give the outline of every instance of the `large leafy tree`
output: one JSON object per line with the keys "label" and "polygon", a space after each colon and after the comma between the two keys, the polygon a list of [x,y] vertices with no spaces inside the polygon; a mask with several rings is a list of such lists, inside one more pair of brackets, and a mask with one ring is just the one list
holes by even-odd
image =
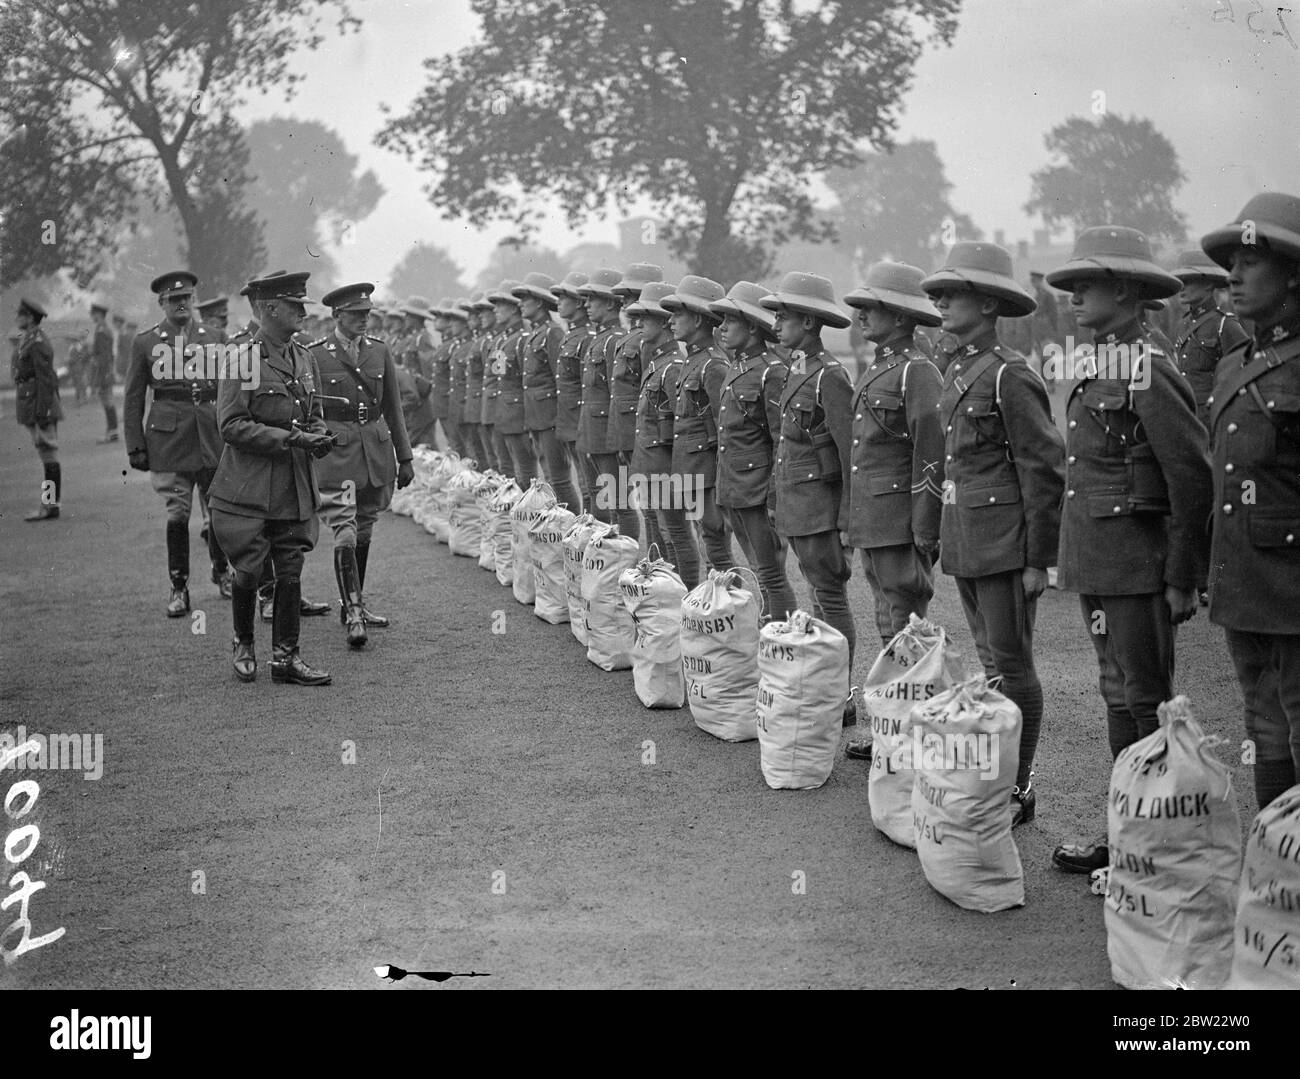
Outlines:
{"label": "large leafy tree", "polygon": [[[323,123],[276,118],[252,124],[247,133],[250,171],[256,179],[258,194],[256,210],[260,218],[268,266],[291,266],[312,271],[313,288],[318,296],[338,283],[339,268],[326,245],[341,245],[344,256],[350,243],[356,240],[360,222],[373,211],[384,191],[371,169],[358,174],[359,158],[348,151],[338,134]],[[349,265],[346,272],[355,276],[360,268]]]}
{"label": "large leafy tree", "polygon": [[437,303],[443,295],[458,298],[465,295],[466,289],[462,282],[462,270],[442,248],[427,242],[419,242],[412,247],[393,270],[387,284],[387,298],[403,302],[411,295],[421,295]]}
{"label": "large leafy tree", "polygon": [[506,219],[525,236],[555,199],[571,224],[645,201],[667,224],[667,243],[693,270],[723,280],[764,276],[774,247],[789,239],[824,236],[806,183],[813,173],[855,161],[857,144],[888,145],[900,102],[927,39],[948,43],[955,32],[959,0],[829,0],[812,6],[788,0],[666,0],[648,6],[639,0],[471,0],[483,24],[482,39],[457,53],[427,61],[428,83],[407,111],[388,122],[376,138],[381,146],[403,152],[431,175],[427,191],[434,205],[475,225]]}
{"label": "large leafy tree", "polygon": [[831,170],[825,177],[839,204],[833,216],[837,226],[837,247],[849,256],[859,273],[869,264],[882,259],[905,262],[928,271],[955,241],[980,239],[982,235],[968,216],[954,209],[948,198],[952,185],[947,179],[934,142],[915,140],[900,144],[887,153],[865,152],[859,165]]}
{"label": "large leafy tree", "polygon": [[[0,211],[6,220],[0,280],[11,281],[66,265],[87,283],[103,265],[121,219],[146,198],[157,208],[169,202],[181,220],[189,264],[212,287],[229,287],[262,258],[255,217],[244,207],[248,160],[230,116],[250,91],[272,88],[288,97],[302,76],[288,62],[296,49],[317,47],[321,14],[337,12],[339,33],[356,25],[342,0],[27,0],[0,6],[0,45],[6,52],[0,80]],[[48,242],[52,221],[56,242]]]}
{"label": "large leafy tree", "polygon": [[1117,224],[1140,229],[1152,237],[1181,242],[1186,236],[1186,217],[1174,206],[1174,193],[1186,179],[1173,146],[1149,120],[1106,113],[1095,119],[1072,117],[1049,131],[1044,140],[1052,161],[1031,175],[1031,197],[1025,205],[1026,213],[1039,214],[1050,229],[1071,226],[1076,231],[1096,225]]}

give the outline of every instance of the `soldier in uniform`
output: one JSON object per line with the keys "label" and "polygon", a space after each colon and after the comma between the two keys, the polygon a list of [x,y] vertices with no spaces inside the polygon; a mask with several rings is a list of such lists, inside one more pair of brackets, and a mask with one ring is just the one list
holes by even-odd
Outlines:
{"label": "soldier in uniform", "polygon": [[501,324],[497,306],[497,298],[503,286],[507,291],[519,283],[508,279],[485,297],[487,307],[482,317],[485,335],[482,347],[483,367],[482,404],[480,418],[482,437],[489,448],[498,471],[505,475],[513,475],[513,465],[507,445],[496,428],[500,402],[500,375],[504,367],[504,355],[498,356],[499,347],[507,336]]}
{"label": "soldier in uniform", "polygon": [[527,429],[524,383],[525,351],[529,332],[521,316],[519,292],[522,283],[515,281],[503,281],[497,291],[488,295],[494,304],[497,332],[491,355],[491,373],[495,376],[496,408],[494,436],[504,449],[508,466],[506,470],[522,490],[527,490],[538,473],[539,467]]}
{"label": "soldier in uniform", "polygon": [[722,570],[735,565],[731,550],[731,535],[715,497],[718,468],[718,418],[722,386],[727,374],[727,357],[715,343],[714,333],[722,321],[708,306],[724,298],[725,291],[719,282],[688,274],[660,304],[670,315],[671,332],[685,353],[675,402],[672,483],[680,485],[686,503],[699,523],[704,554],[712,569]]}
{"label": "soldier in uniform", "polygon": [[[406,319],[401,306],[395,302],[386,310],[383,336],[392,354],[399,365],[403,365],[405,346],[405,341],[408,335],[405,328],[406,324]],[[410,429],[409,416],[407,416],[408,432]]]}
{"label": "soldier in uniform", "polygon": [[[1181,282],[1155,265],[1146,236],[1135,229],[1109,226],[1081,231],[1069,262],[1047,274],[1052,286],[1070,291],[1077,324],[1094,336],[1094,352],[1066,400],[1066,492],[1060,532],[1059,587],[1079,593],[1083,619],[1097,655],[1112,760],[1129,746],[1158,729],[1157,706],[1173,697],[1175,627],[1194,615],[1207,568],[1211,484],[1206,432],[1196,417],[1193,393],[1171,358],[1142,331],[1140,316],[1145,301],[1176,294]],[[1053,852],[1053,863],[1067,872],[1089,873],[1110,863],[1106,838],[1062,845]]]}
{"label": "soldier in uniform", "polygon": [[203,324],[216,339],[224,343],[228,338],[227,330],[229,321],[229,298],[223,295],[211,298],[197,304],[196,309]]}
{"label": "soldier in uniform", "polygon": [[539,460],[559,502],[576,512],[581,506],[572,478],[569,457],[556,435],[557,405],[557,377],[560,348],[564,332],[551,316],[559,301],[552,290],[556,282],[549,275],[534,272],[526,275],[522,284],[513,290],[520,301],[521,312],[528,326],[523,342],[523,383],[526,425],[532,444],[534,457]]}
{"label": "soldier in uniform", "polygon": [[[219,344],[206,328],[192,320],[192,306],[197,277],[182,269],[161,275],[150,284],[165,315],[160,323],[135,337],[125,390],[124,422],[127,453],[131,468],[150,472],[152,485],[165,501],[167,557],[171,591],[165,614],[176,619],[190,611],[188,584],[190,567],[189,524],[195,489],[205,499],[222,451],[216,416],[217,383],[214,377],[187,377],[196,371],[185,371],[186,360],[196,364],[198,375],[215,376],[204,361],[206,346]],[[206,538],[212,566],[224,577],[225,556],[210,529]],[[150,391],[152,395],[145,428],[145,401]]]}
{"label": "soldier in uniform", "polygon": [[388,342],[384,336],[385,309],[382,305],[374,304],[368,314],[366,330],[367,335],[383,342],[387,346]]}
{"label": "soldier in uniform", "polygon": [[1053,422],[1043,381],[1022,357],[1003,346],[996,334],[997,317],[1021,317],[1033,313],[1037,302],[1013,279],[1010,253],[996,244],[960,241],[951,248],[944,267],[921,282],[943,317],[943,329],[955,335],[961,348],[946,371],[939,412],[945,433],[945,475],[940,537],[942,570],[955,577],[962,604],[985,674],[1002,678],[1001,691],[1020,708],[1022,719],[1019,764],[1012,796],[1012,827],[1034,819],[1037,798],[1031,786],[1032,766],[1042,722],[1043,694],[1033,661],[1033,631],[1037,600],[1047,586],[1047,568],[1056,561],[1063,488],[1064,443]]}
{"label": "soldier in uniform", "polygon": [[[463,345],[470,339],[468,300],[447,298],[443,308],[446,327],[444,341],[447,349],[443,365],[446,370],[446,414],[442,421],[449,448],[462,456],[473,456],[466,444],[461,428],[461,417],[463,413],[465,389],[465,372],[463,360]],[[437,391],[437,377],[435,377],[435,395]]]}
{"label": "soldier in uniform", "polygon": [[298,643],[301,608],[301,572],[306,553],[314,548],[320,530],[316,515],[320,505],[314,473],[314,460],[329,453],[333,442],[316,399],[320,384],[311,353],[294,338],[305,316],[307,273],[277,273],[248,282],[247,294],[258,315],[261,327],[252,339],[257,377],[246,381],[228,370],[220,383],[217,415],[225,445],[209,494],[212,530],[234,569],[232,613],[235,634],[233,667],[238,680],[251,683],[257,676],[254,635],[258,583],[268,554],[274,565],[271,678],[277,683],[328,685],[331,675],[308,666],[300,657]]}
{"label": "soldier in uniform", "polygon": [[1209,619],[1225,629],[1227,645],[1244,697],[1246,734],[1255,747],[1255,789],[1261,809],[1300,780],[1300,602],[1300,428],[1300,197],[1276,192],[1253,196],[1234,222],[1202,237],[1201,248],[1229,273],[1229,290],[1235,313],[1252,323],[1254,338],[1240,343],[1220,363],[1209,405],[1214,496],[1209,586]]}
{"label": "soldier in uniform", "polygon": [[108,309],[103,303],[91,303],[90,312],[94,325],[91,348],[90,382],[97,395],[106,418],[106,435],[98,440],[98,444],[109,444],[119,441],[117,413],[113,399],[113,389],[115,384],[114,361],[114,337],[107,324]]}
{"label": "soldier in uniform", "polygon": [[[943,379],[917,338],[917,326],[936,327],[943,320],[922,289],[923,271],[910,265],[885,261],[869,267],[864,284],[844,298],[845,304],[856,309],[864,337],[875,345],[875,356],[854,387],[852,461],[849,486],[849,523],[844,546],[860,551],[863,571],[873,593],[877,628],[884,646],[908,624],[911,613],[924,618],[933,594],[932,562],[939,543],[942,488],[943,433],[937,410]],[[845,751],[850,757],[871,760],[872,740],[850,742]]]}
{"label": "soldier in uniform", "polygon": [[[699,555],[682,499],[675,498],[671,488],[674,415],[683,362],[682,350],[671,332],[670,313],[661,302],[675,293],[675,286],[662,282],[650,282],[643,287],[638,299],[629,305],[629,312],[639,319],[643,336],[641,355],[641,381],[636,415],[635,444],[628,466],[634,475],[646,478],[647,548],[657,542],[665,558],[675,566],[684,583],[692,589],[699,580]],[[651,517],[656,523],[653,531],[648,527]]]}
{"label": "soldier in uniform", "polygon": [[412,295],[400,309],[404,319],[400,335],[393,350],[394,358],[410,372],[416,388],[415,400],[404,400],[405,418],[412,445],[425,444],[436,447],[437,419],[433,397],[434,389],[432,362],[435,349],[432,338],[425,327],[426,321],[436,317],[432,303],[424,297]]}
{"label": "soldier in uniform", "polygon": [[[622,303],[622,312],[628,322],[628,331],[620,340],[614,354],[610,370],[610,403],[608,441],[612,450],[617,453],[621,464],[629,466],[636,440],[636,419],[640,388],[644,336],[640,323],[640,312],[632,308],[646,284],[663,281],[662,267],[647,263],[637,263],[630,266],[614,289]],[[645,522],[647,551],[652,542],[664,546],[655,514],[641,505]],[[618,493],[620,501],[630,506],[636,504],[638,493],[628,484],[621,484]]]}
{"label": "soldier in uniform", "polygon": [[708,305],[721,320],[719,337],[730,358],[719,394],[716,501],[758,579],[763,600],[765,621],[787,618],[798,606],[785,569],[786,548],[770,520],[774,491],[770,481],[781,424],[780,402],[788,369],[768,348],[775,336],[775,317],[760,304],[771,291],[760,285],[745,280],[735,284],[724,298]]}
{"label": "soldier in uniform", "polygon": [[1177,366],[1191,386],[1196,402],[1197,417],[1207,426],[1209,421],[1208,398],[1212,392],[1216,369],[1223,356],[1249,339],[1236,315],[1222,309],[1217,302],[1217,290],[1227,286],[1229,274],[1198,249],[1182,253],[1172,274],[1183,283],[1179,298],[1183,313],[1175,345]]}
{"label": "soldier in uniform", "polygon": [[[430,411],[434,419],[435,432],[440,425],[448,449],[460,453],[458,445],[453,441],[448,424],[449,417],[450,373],[449,359],[454,345],[451,335],[451,324],[449,310],[454,301],[449,297],[443,297],[436,306],[431,307],[433,328],[438,337],[438,342],[427,354],[427,376],[432,384],[428,400]],[[436,434],[429,438],[430,444],[436,444]]]}
{"label": "soldier in uniform", "polygon": [[411,448],[407,437],[396,376],[396,366],[384,342],[363,333],[371,307],[369,298],[375,286],[365,282],[337,288],[321,299],[335,317],[335,332],[308,345],[317,368],[324,418],[334,441],[332,451],[317,461],[315,469],[321,504],[321,517],[334,536],[334,566],[341,599],[340,615],[350,647],[361,648],[367,641],[366,626],[386,627],[389,620],[365,608],[364,583],[374,525],[379,515],[391,502],[394,478],[401,489],[414,479]]}
{"label": "soldier in uniform", "polygon": [[594,505],[583,459],[577,448],[583,373],[587,350],[596,331],[588,317],[584,299],[578,290],[589,281],[588,274],[572,270],[552,290],[557,300],[557,314],[566,326],[561,338],[556,367],[557,400],[556,415],[556,437],[563,448],[572,474],[576,474],[581,495],[581,504],[571,507],[577,511],[584,507],[589,510]]}
{"label": "soldier in uniform", "polygon": [[852,385],[846,370],[825,350],[821,340],[822,327],[847,328],[851,322],[836,306],[831,282],[823,276],[794,271],[786,274],[774,294],[761,298],[761,307],[776,312],[775,329],[780,346],[790,349],[790,367],[780,400],[780,427],[773,478],[776,532],[789,540],[813,594],[814,613],[847,637],[851,664],[856,641],[855,625],[845,589],[852,570],[840,537],[848,528],[848,495],[852,445]]}
{"label": "soldier in uniform", "polygon": [[54,369],[52,346],[39,324],[48,316],[45,309],[34,301],[21,298],[17,312],[17,323],[21,335],[15,345],[11,360],[11,372],[16,391],[16,413],[19,424],[28,428],[35,449],[43,467],[42,493],[39,508],[26,514],[23,520],[31,522],[58,518],[60,514],[61,482],[61,466],[58,459],[57,423],[63,417],[58,397],[58,379]]}
{"label": "soldier in uniform", "polygon": [[619,472],[620,458],[609,437],[609,416],[611,408],[610,378],[614,355],[622,335],[619,317],[622,297],[613,290],[623,277],[618,270],[601,267],[579,289],[596,332],[589,341],[584,357],[577,448],[582,457],[588,488],[592,496],[588,510],[600,520],[611,523],[616,520],[621,534],[640,539],[639,519],[636,511],[620,494]]}
{"label": "soldier in uniform", "polygon": [[497,469],[497,464],[489,436],[482,426],[484,368],[488,326],[492,318],[492,306],[482,294],[477,294],[468,304],[470,337],[464,348],[465,377],[466,385],[462,415],[462,433],[469,455],[477,460],[482,470]]}

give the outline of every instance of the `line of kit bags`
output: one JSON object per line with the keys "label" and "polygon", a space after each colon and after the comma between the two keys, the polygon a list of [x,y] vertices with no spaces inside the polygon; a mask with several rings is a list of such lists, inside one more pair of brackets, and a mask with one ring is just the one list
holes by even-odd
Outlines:
{"label": "line of kit bags", "polygon": [[[759,740],[762,773],[771,788],[809,789],[826,783],[837,755],[849,675],[846,641],[835,629],[802,611],[762,626],[757,588],[742,588],[744,570],[713,571],[689,594],[670,564],[657,557],[639,558],[639,544],[614,527],[558,506],[548,485],[535,480],[527,493],[507,479],[446,454],[428,454],[417,466],[417,482],[393,498],[394,511],[409,514],[456,553],[472,557],[550,624],[567,623],[591,662],[608,671],[632,669],[637,697],[648,708],[680,708],[687,702],[698,727],[725,741]],[[1123,987],[1300,987],[1300,785],[1259,813],[1250,830],[1242,869],[1239,819],[1228,771],[1210,751],[1219,740],[1205,736],[1181,696],[1161,706],[1159,730],[1124,751],[1114,764],[1108,803],[1110,867],[1105,912],[1113,978]],[[896,843],[915,849],[929,884],[961,907],[990,913],[1024,905],[1023,869],[1009,826],[1022,719],[1019,710],[981,674],[966,680],[959,655],[944,629],[915,615],[875,659],[860,696],[875,744],[867,794],[874,826]]]}

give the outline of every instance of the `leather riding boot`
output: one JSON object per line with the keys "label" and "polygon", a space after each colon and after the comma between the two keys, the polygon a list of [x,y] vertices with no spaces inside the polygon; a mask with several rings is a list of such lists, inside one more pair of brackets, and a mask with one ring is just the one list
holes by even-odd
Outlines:
{"label": "leather riding boot", "polygon": [[191,609],[187,586],[189,567],[189,540],[188,523],[180,521],[168,521],[166,527],[166,542],[169,577],[171,582],[171,592],[166,610],[167,618],[181,618]]}
{"label": "leather riding boot", "polygon": [[367,643],[367,635],[361,607],[357,565],[354,547],[336,546],[334,550],[334,565],[341,601],[340,617],[347,629],[347,641],[350,647],[361,648]]}
{"label": "leather riding boot", "polygon": [[251,682],[256,679],[257,667],[254,645],[254,633],[258,595],[256,590],[232,585],[232,613],[235,637],[233,642],[234,654],[233,665],[236,676],[240,681]]}
{"label": "leather riding boot", "polygon": [[276,580],[274,593],[272,630],[273,644],[271,668],[273,682],[306,685],[328,685],[332,677],[326,672],[311,668],[301,658],[298,652],[301,594],[301,579],[281,577]]}
{"label": "leather riding boot", "polygon": [[268,554],[263,564],[257,588],[258,602],[261,621],[269,623],[273,621],[273,601],[275,581],[272,562]]}
{"label": "leather riding boot", "polygon": [[358,590],[361,597],[360,602],[363,620],[366,625],[382,628],[389,625],[388,617],[376,614],[367,609],[364,598],[364,585],[370,544],[357,544],[355,549],[358,572]]}

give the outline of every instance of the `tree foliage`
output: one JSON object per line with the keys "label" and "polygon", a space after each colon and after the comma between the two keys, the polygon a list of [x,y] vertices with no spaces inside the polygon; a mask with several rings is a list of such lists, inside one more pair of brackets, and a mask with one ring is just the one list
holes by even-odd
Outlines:
{"label": "tree foliage", "polygon": [[338,284],[339,268],[326,245],[342,245],[344,251],[356,238],[358,223],[373,211],[384,191],[371,169],[358,174],[359,157],[349,152],[337,133],[322,123],[277,117],[251,124],[246,137],[251,171],[258,188],[256,207],[266,251],[265,266],[296,266],[313,272],[313,287],[319,295]]}
{"label": "tree foliage", "polygon": [[947,44],[955,32],[958,0],[829,0],[812,6],[788,0],[667,0],[651,5],[635,0],[471,0],[483,24],[482,39],[455,54],[428,60],[428,82],[406,113],[389,121],[377,136],[379,145],[407,154],[431,176],[426,190],[434,206],[477,225],[508,220],[525,236],[536,226],[545,199],[556,199],[570,224],[645,200],[668,225],[667,243],[696,271],[723,280],[764,275],[774,247],[791,238],[814,238],[821,233],[807,182],[813,173],[853,163],[858,143],[886,146],[926,37]]}
{"label": "tree foliage", "polygon": [[414,245],[392,271],[387,286],[387,298],[401,302],[413,295],[421,295],[437,303],[443,295],[458,298],[466,295],[466,288],[461,279],[462,270],[441,247],[426,242],[421,242]]}
{"label": "tree foliage", "polygon": [[[0,209],[5,218],[2,280],[15,280],[59,266],[72,267],[80,281],[88,283],[103,266],[119,221],[146,198],[158,208],[170,200],[183,224],[189,264],[213,288],[229,287],[262,258],[255,219],[243,206],[247,159],[231,115],[249,92],[271,88],[288,98],[302,76],[288,62],[295,49],[317,47],[321,12],[334,9],[340,33],[356,25],[342,0],[26,0],[0,7],[0,46],[6,50],[0,85]],[[41,243],[46,221],[55,222],[57,243]],[[243,264],[234,269],[233,251],[243,252]]]}
{"label": "tree foliage", "polygon": [[1045,144],[1052,157],[1050,164],[1032,174],[1031,198],[1025,205],[1026,212],[1040,214],[1049,229],[1071,226],[1076,231],[1106,223],[1138,228],[1151,237],[1177,242],[1186,237],[1186,218],[1174,205],[1174,193],[1186,179],[1172,144],[1148,120],[1135,117],[1127,119],[1107,112],[1094,121],[1084,117],[1071,117],[1045,135]]}
{"label": "tree foliage", "polygon": [[954,241],[980,239],[983,235],[968,216],[955,210],[948,199],[952,185],[946,178],[943,165],[933,141],[914,140],[898,145],[886,153],[865,152],[859,165],[831,170],[825,179],[840,203],[834,215],[838,248],[848,254],[859,273],[869,264],[884,259],[909,263],[929,272]]}

